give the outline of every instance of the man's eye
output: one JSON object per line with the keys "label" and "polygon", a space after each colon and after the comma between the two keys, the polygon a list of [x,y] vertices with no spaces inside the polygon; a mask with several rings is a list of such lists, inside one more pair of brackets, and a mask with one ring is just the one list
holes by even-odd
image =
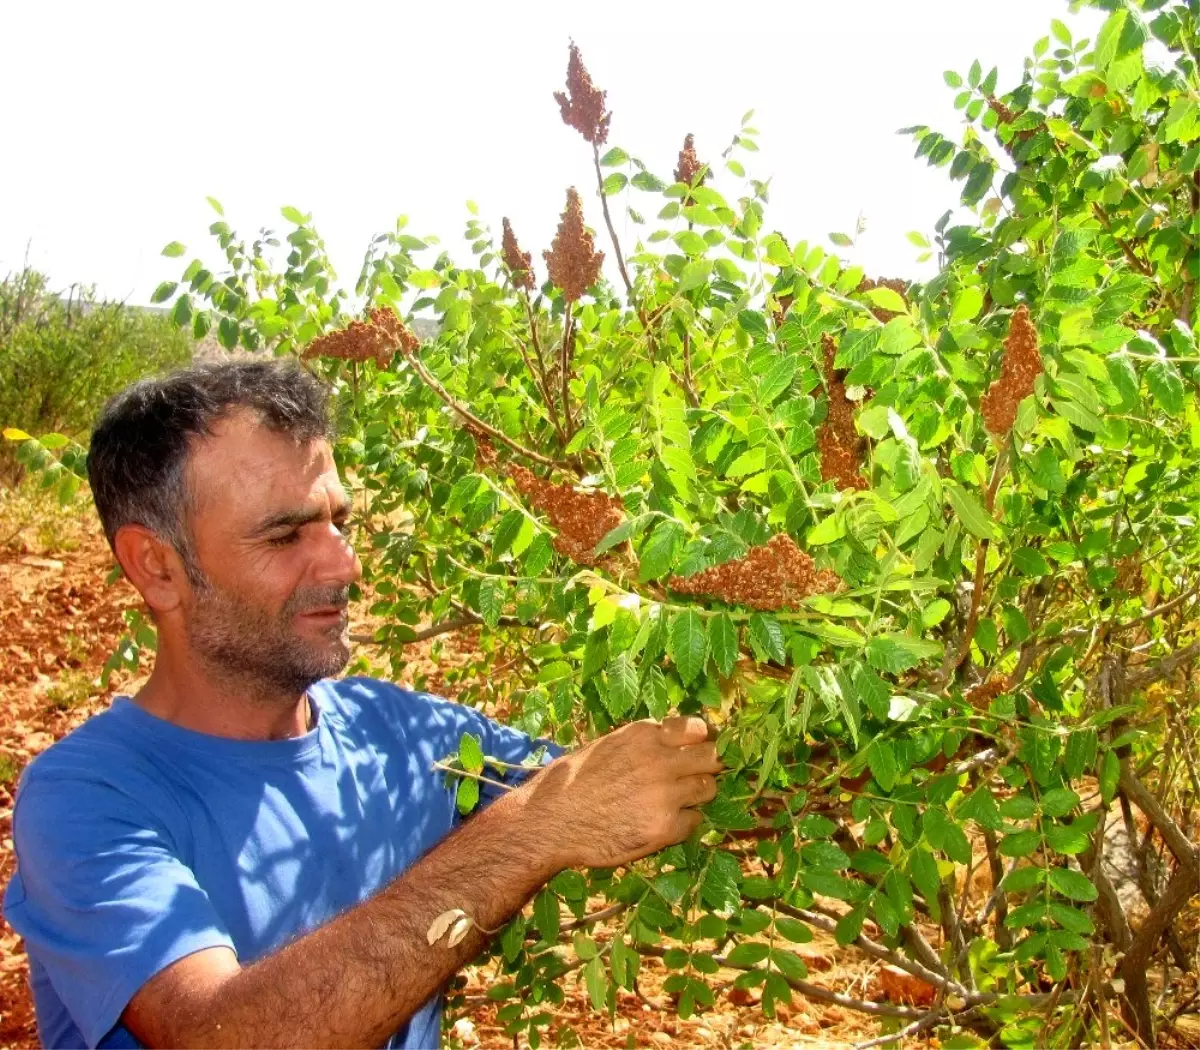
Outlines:
{"label": "man's eye", "polygon": [[271,538],[269,541],[270,545],[277,547],[282,547],[287,546],[295,542],[299,537],[299,531],[293,531],[283,535]]}

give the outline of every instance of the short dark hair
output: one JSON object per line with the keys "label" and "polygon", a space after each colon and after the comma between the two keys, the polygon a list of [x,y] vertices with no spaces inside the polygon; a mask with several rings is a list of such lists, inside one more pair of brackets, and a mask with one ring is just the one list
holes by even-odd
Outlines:
{"label": "short dark hair", "polygon": [[332,437],[328,386],[299,366],[270,361],[236,361],[192,366],[161,377],[140,380],[108,401],[93,432],[87,462],[90,487],[107,539],[112,546],[116,532],[126,524],[139,524],[153,531],[180,552],[190,575],[199,570],[193,559],[187,524],[186,468],[191,441],[210,434],[214,423],[238,408],[253,411],[268,428],[303,441]]}

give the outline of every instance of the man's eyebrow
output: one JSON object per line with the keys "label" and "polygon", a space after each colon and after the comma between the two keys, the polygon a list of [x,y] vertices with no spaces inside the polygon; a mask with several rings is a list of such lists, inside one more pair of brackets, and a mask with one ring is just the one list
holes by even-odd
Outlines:
{"label": "man's eyebrow", "polygon": [[[255,536],[287,527],[293,528],[323,520],[325,515],[322,507],[313,507],[309,508],[300,508],[271,515],[262,521],[254,531]],[[347,500],[334,504],[331,513],[331,521],[347,517],[351,510],[351,503]]]}

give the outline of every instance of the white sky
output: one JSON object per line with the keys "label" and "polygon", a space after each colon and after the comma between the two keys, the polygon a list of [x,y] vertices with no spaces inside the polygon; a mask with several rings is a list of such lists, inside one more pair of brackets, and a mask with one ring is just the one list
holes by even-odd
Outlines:
{"label": "white sky", "polygon": [[[92,281],[106,295],[144,303],[159,280],[178,276],[182,263],[158,254],[171,239],[217,263],[205,194],[222,200],[228,220],[245,235],[264,225],[282,227],[281,204],[313,212],[344,284],[353,285],[367,240],[406,212],[413,234],[435,233],[460,258],[469,258],[462,232],[469,197],[499,236],[500,216],[509,215],[523,246],[540,265],[570,184],[582,190],[588,224],[602,228],[588,144],[562,123],[551,93],[564,85],[568,39],[574,37],[614,116],[608,144],[621,146],[669,180],[684,133],[693,131],[701,160],[716,161],[747,109],[755,108],[761,153],[740,155],[752,176],[773,178],[767,227],[829,248],[829,231],[851,232],[861,210],[869,227],[857,246],[841,253],[877,275],[919,274],[905,230],[926,231],[958,197],[945,172],[912,160],[913,142],[895,129],[922,122],[956,137],[960,122],[941,70],[999,65],[1001,90],[1018,82],[1024,57],[1055,16],[1091,36],[1100,21],[1093,11],[1073,16],[1056,0],[886,0],[666,4],[661,2],[361,3],[238,2],[77,3],[7,0],[0,11],[0,97],[5,99],[0,166],[0,275],[20,266],[25,254],[57,284]],[[735,197],[737,180],[725,172],[715,185]],[[635,235],[619,217],[625,247]],[[649,196],[633,205],[652,216]]]}

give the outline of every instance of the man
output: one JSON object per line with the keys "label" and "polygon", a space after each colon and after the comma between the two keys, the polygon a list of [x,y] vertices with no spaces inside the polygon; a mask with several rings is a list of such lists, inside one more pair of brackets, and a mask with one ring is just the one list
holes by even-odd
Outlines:
{"label": "man", "polygon": [[[253,361],[197,368],[135,385],[109,403],[92,439],[88,477],[105,532],[124,573],[142,595],[159,630],[155,670],[137,697],[120,699],[32,762],[21,783],[13,822],[18,868],[5,899],[5,917],[26,940],[42,1041],[49,1046],[435,1046],[439,1039],[439,989],[552,875],[567,867],[619,865],[686,838],[701,820],[695,806],[713,798],[719,763],[699,719],[632,724],[555,761],[454,830],[453,791],[432,767],[468,731],[480,736],[486,753],[518,763],[535,744],[467,708],[368,679],[332,681],[348,659],[347,600],[361,567],[345,535],[350,509],[329,448],[326,390],[300,369]],[[472,932],[456,946],[426,941],[433,920],[455,908],[472,917]]]}

